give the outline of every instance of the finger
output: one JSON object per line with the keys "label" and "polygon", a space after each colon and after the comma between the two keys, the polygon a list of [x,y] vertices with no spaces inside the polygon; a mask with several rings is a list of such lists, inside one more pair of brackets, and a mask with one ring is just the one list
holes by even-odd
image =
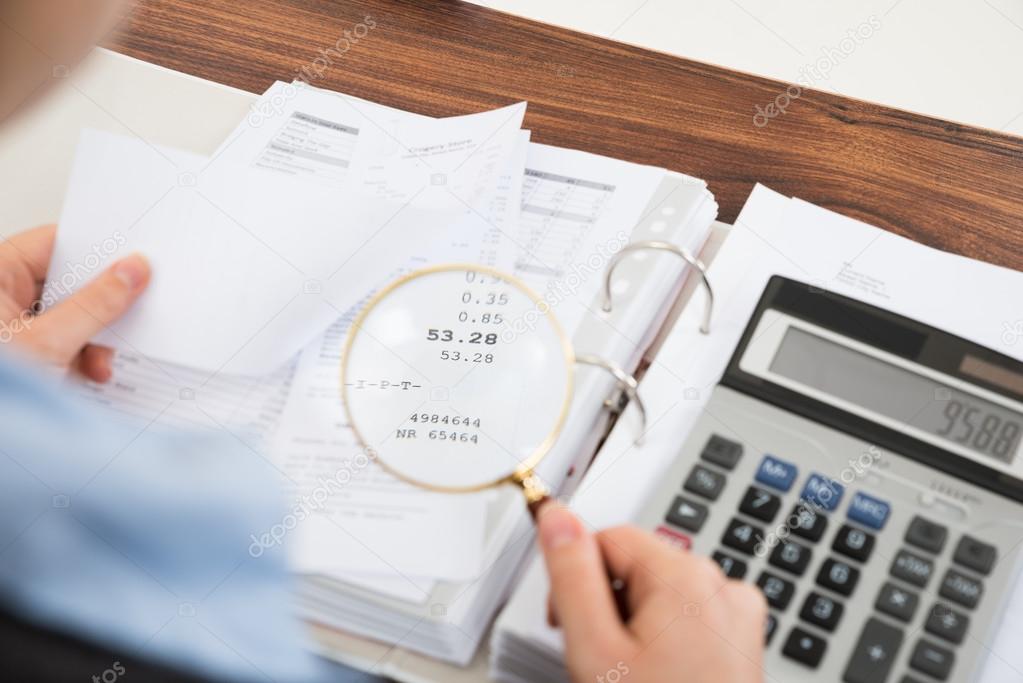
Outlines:
{"label": "finger", "polygon": [[121,317],[144,290],[151,274],[148,263],[140,254],[133,254],[116,263],[68,298],[35,320],[31,328],[18,338],[20,343],[25,343],[42,359],[61,366],[68,366],[86,344],[101,331]]}
{"label": "finger", "polygon": [[102,346],[89,344],[83,349],[79,358],[78,367],[79,372],[88,379],[98,383],[106,383],[112,376],[112,361],[114,353],[113,349]]}
{"label": "finger", "polygon": [[[625,526],[603,531],[596,537],[610,572],[626,583],[630,613],[637,614],[644,603],[657,604],[670,609],[675,602],[701,602],[709,597],[723,585],[725,578],[719,567],[710,559],[671,547],[651,534],[634,527]],[[673,594],[671,600],[655,598],[654,595]]]}
{"label": "finger", "polygon": [[573,514],[556,502],[548,502],[538,512],[539,538],[551,584],[551,597],[558,620],[563,627],[567,650],[584,659],[589,652],[599,654],[601,658],[628,642],[628,635],[619,617],[602,557],[596,539],[584,529],[581,523]]}
{"label": "finger", "polygon": [[0,258],[9,263],[18,262],[25,264],[35,281],[42,282],[46,276],[53,249],[56,230],[56,226],[51,224],[42,226],[16,234],[0,242]]}
{"label": "finger", "polygon": [[749,680],[759,679],[754,671],[760,668],[764,647],[765,630],[768,616],[768,606],[762,592],[752,584],[730,580],[720,594],[723,610],[709,610],[706,618],[714,621],[716,633],[727,634],[728,644],[743,656],[737,661],[741,664],[747,664],[751,672]]}

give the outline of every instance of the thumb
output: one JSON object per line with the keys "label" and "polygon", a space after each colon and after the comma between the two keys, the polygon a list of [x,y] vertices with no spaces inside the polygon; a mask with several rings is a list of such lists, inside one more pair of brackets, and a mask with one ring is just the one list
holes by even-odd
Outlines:
{"label": "thumb", "polygon": [[116,263],[52,309],[38,317],[20,339],[44,360],[62,366],[69,365],[87,343],[100,332],[121,317],[142,293],[149,282],[150,268],[147,260],[140,254],[132,254]]}
{"label": "thumb", "polygon": [[612,655],[627,641],[629,637],[620,619],[605,566],[597,541],[571,512],[556,502],[548,502],[540,509],[538,516],[539,538],[551,584],[551,597],[558,622],[563,626],[568,658],[594,663]]}

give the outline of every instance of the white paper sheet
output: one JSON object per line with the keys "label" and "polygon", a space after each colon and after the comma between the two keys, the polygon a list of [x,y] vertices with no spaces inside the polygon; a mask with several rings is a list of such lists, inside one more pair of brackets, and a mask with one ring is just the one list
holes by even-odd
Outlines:
{"label": "white paper sheet", "polygon": [[139,305],[98,341],[176,364],[233,374],[264,374],[276,369],[378,281],[410,258],[445,244],[464,245],[473,255],[482,236],[463,218],[469,209],[485,204],[518,144],[524,104],[443,121],[417,117],[391,120],[391,132],[374,128],[353,158],[351,178],[335,187],[232,162],[228,154],[209,159],[95,131],[83,133],[64,208],[49,285],[58,296],[77,289],[102,269],[87,266],[98,245],[109,244],[108,257],[143,250],[154,264],[154,279]]}
{"label": "white paper sheet", "polygon": [[290,501],[306,496],[326,498],[296,530],[290,554],[295,571],[346,577],[354,573],[409,577],[425,585],[424,578],[463,580],[477,575],[481,556],[483,521],[480,496],[454,496],[432,493],[403,483],[360,455],[362,450],[349,425],[341,402],[339,378],[340,352],[350,319],[348,315],[330,327],[317,344],[306,349],[300,358],[273,452],[289,479],[298,483],[285,493]]}
{"label": "white paper sheet", "polygon": [[145,423],[151,422],[168,427],[185,430],[207,429],[225,431],[244,441],[269,460],[268,441],[276,432],[287,397],[296,362],[290,362],[276,372],[260,377],[216,375],[190,368],[155,362],[131,353],[118,353],[112,362],[113,376],[107,384],[68,382],[69,388],[87,400]]}
{"label": "white paper sheet", "polygon": [[271,170],[280,174],[296,176],[334,187],[359,187],[371,195],[404,202],[429,187],[427,195],[418,199],[446,207],[453,196],[467,207],[479,207],[495,184],[517,139],[527,104],[520,103],[488,112],[438,119],[381,105],[341,93],[319,89],[300,82],[286,83],[278,81],[270,87],[253,106],[251,111],[213,156],[217,159]]}
{"label": "white paper sheet", "polygon": [[[568,150],[533,144],[520,158],[519,177],[528,179],[521,196],[520,222],[511,234],[496,223],[506,220],[508,198],[494,200],[488,222],[495,240],[485,243],[474,262],[486,262],[511,270],[547,297],[568,331],[575,329],[599,289],[606,257],[624,245],[665,171]],[[333,522],[302,526],[292,549],[296,570],[342,577],[353,572],[377,572],[385,576],[398,570],[411,575],[464,579],[476,576],[484,548],[482,533],[486,499],[480,496],[423,496],[420,492],[373,468],[346,489],[347,500],[337,499],[329,512]],[[360,448],[347,424],[339,396],[340,349],[348,322],[343,318],[301,356],[275,449],[283,468],[293,479],[315,479],[337,466],[338,459],[353,458]],[[350,536],[329,528],[330,523],[342,525]],[[424,547],[445,548],[445,552],[423,553]],[[601,260],[595,266],[590,260],[595,254]],[[417,506],[416,501],[429,501],[429,505]]]}
{"label": "white paper sheet", "polygon": [[529,145],[519,221],[514,236],[516,252],[513,271],[545,298],[566,330],[574,331],[589,310],[602,284],[602,276],[609,257],[625,245],[664,175],[664,170],[582,152],[533,143]]}
{"label": "white paper sheet", "polygon": [[[428,593],[435,584],[425,578],[461,580],[477,576],[482,561],[485,496],[438,496],[410,487],[373,465],[363,476],[355,477],[346,485],[344,496],[332,496],[330,504],[317,511],[318,523],[305,525],[296,533],[290,556],[296,571],[338,578],[407,601],[412,583]],[[350,462],[361,449],[347,424],[339,397],[340,350],[351,318],[348,314],[334,323],[319,339],[302,353],[273,452],[290,480],[304,483],[290,488],[288,498],[299,497],[321,477],[332,475],[346,459]],[[482,213],[470,212],[463,219],[485,234],[478,247],[478,258],[468,260],[501,268],[512,267],[516,251],[505,230],[517,221],[529,134],[521,130],[520,139]],[[406,269],[422,265],[423,259],[414,260]]]}

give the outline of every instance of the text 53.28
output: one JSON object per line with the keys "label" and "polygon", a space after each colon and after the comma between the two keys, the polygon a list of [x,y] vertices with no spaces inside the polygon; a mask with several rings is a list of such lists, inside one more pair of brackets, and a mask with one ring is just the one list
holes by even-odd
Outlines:
{"label": "text 53.28", "polygon": [[457,350],[442,350],[439,357],[444,360],[458,361],[468,363],[481,363],[488,364],[493,363],[494,357],[492,353],[473,352],[467,353],[463,353]]}
{"label": "text 53.28", "polygon": [[451,342],[463,344],[467,343],[472,344],[495,345],[499,339],[497,333],[470,332],[460,335],[456,338],[455,331],[448,329],[429,329],[425,338],[429,341]]}

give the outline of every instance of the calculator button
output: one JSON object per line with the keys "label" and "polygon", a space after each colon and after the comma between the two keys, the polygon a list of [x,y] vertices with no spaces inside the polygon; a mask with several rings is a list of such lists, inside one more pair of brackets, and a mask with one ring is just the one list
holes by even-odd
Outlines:
{"label": "calculator button", "polygon": [[688,550],[692,547],[692,542],[689,536],[678,532],[663,525],[661,525],[655,530],[655,534],[663,541],[676,548],[683,550]]}
{"label": "calculator button", "polygon": [[818,584],[842,595],[848,596],[852,593],[858,581],[860,571],[844,562],[829,558],[822,565],[816,579]]}
{"label": "calculator button", "polygon": [[769,613],[765,623],[765,645],[769,645],[777,629],[777,619],[774,615]]}
{"label": "calculator button", "polygon": [[798,543],[790,541],[781,541],[770,554],[769,561],[772,565],[786,570],[798,576],[804,573],[811,559],[811,552],[809,548]]}
{"label": "calculator button", "polygon": [[810,592],[804,602],[799,615],[803,620],[829,631],[833,631],[837,625],[843,613],[844,608],[842,604],[828,597],[816,592]]}
{"label": "calculator button", "polygon": [[779,610],[784,610],[790,602],[796,588],[793,583],[768,572],[762,572],[757,580],[757,585],[761,590],[770,606]]}
{"label": "calculator button", "polygon": [[894,663],[903,639],[903,631],[874,618],[870,618],[866,623],[854,648],[842,679],[846,683],[881,683],[886,680]]}
{"label": "calculator button", "polygon": [[786,493],[790,489],[798,474],[797,466],[769,455],[765,455],[760,464],[755,476],[756,481]]}
{"label": "calculator button", "polygon": [[716,500],[719,496],[725,484],[725,476],[721,474],[700,465],[695,465],[684,485],[684,489],[688,491],[699,495],[712,501]]}
{"label": "calculator button", "polygon": [[933,562],[902,549],[897,555],[890,569],[891,575],[919,587],[926,586],[933,570]]}
{"label": "calculator button", "polygon": [[941,603],[936,603],[929,613],[924,627],[926,631],[957,645],[963,641],[969,622],[969,617]]}
{"label": "calculator button", "polygon": [[831,547],[834,551],[864,563],[869,557],[874,546],[875,539],[873,535],[855,527],[845,524],[839,530]]}
{"label": "calculator button", "polygon": [[916,594],[887,581],[882,588],[875,603],[875,609],[905,622],[911,621],[916,611],[919,599]]}
{"label": "calculator button", "polygon": [[739,443],[725,438],[715,434],[711,436],[701,453],[701,458],[716,465],[728,470],[732,470],[737,464],[743,453],[743,446]]}
{"label": "calculator button", "polygon": [[979,602],[983,589],[981,582],[950,568],[945,575],[939,593],[943,597],[969,608],[975,607]]}
{"label": "calculator button", "polygon": [[793,534],[810,541],[815,542],[821,538],[827,526],[827,518],[819,512],[802,504],[797,504],[794,508],[787,521]]}
{"label": "calculator button", "polygon": [[850,503],[847,515],[849,519],[862,525],[875,530],[882,529],[890,513],[890,505],[886,502],[858,491]]}
{"label": "calculator button", "polygon": [[946,680],[950,674],[954,661],[954,653],[947,649],[921,640],[914,649],[910,662],[910,667],[940,680]]}
{"label": "calculator button", "polygon": [[779,497],[757,487],[751,486],[746,491],[739,508],[742,513],[766,522],[772,521],[780,509],[781,501]]}
{"label": "calculator button", "polygon": [[800,496],[801,499],[822,510],[829,512],[834,511],[838,506],[844,491],[844,485],[814,472],[808,479]]}
{"label": "calculator button", "polygon": [[737,519],[732,519],[729,524],[722,539],[722,543],[729,547],[749,555],[753,555],[757,546],[764,537],[763,529]]}
{"label": "calculator button", "polygon": [[788,657],[808,666],[814,668],[818,666],[824,654],[826,647],[826,642],[821,638],[797,627],[790,632],[783,648],[783,654]]}
{"label": "calculator button", "polygon": [[747,566],[745,562],[716,550],[711,557],[715,560],[721,568],[723,572],[727,577],[735,579],[740,579],[744,577],[747,570]]}
{"label": "calculator button", "polygon": [[699,503],[679,496],[675,498],[665,518],[668,523],[693,532],[698,532],[705,522],[708,514],[708,508]]}
{"label": "calculator button", "polygon": [[948,532],[947,528],[916,515],[906,530],[905,541],[910,544],[922,549],[936,554],[941,552],[947,539]]}
{"label": "calculator button", "polygon": [[899,681],[899,683],[922,683],[921,679],[914,678],[908,675],[904,675]]}
{"label": "calculator button", "polygon": [[997,557],[997,552],[994,546],[982,542],[969,536],[963,536],[957,545],[953,557],[953,562],[986,575],[990,572],[994,565]]}

